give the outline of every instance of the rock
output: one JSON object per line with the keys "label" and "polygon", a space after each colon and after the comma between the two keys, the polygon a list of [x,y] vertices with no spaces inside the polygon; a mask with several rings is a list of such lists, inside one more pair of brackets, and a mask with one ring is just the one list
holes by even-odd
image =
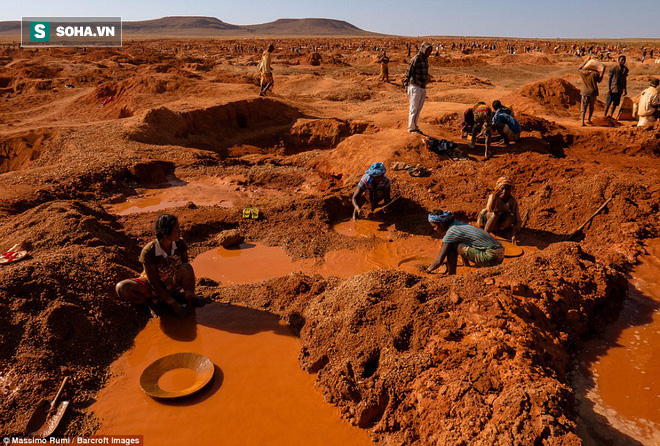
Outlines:
{"label": "rock", "polygon": [[232,229],[223,231],[216,235],[215,242],[221,246],[226,248],[239,245],[244,242],[244,237],[240,233],[238,229]]}
{"label": "rock", "polygon": [[170,162],[162,160],[152,160],[146,159],[134,163],[129,169],[129,173],[140,183],[147,186],[163,184],[167,182],[167,175],[174,172],[174,165]]}

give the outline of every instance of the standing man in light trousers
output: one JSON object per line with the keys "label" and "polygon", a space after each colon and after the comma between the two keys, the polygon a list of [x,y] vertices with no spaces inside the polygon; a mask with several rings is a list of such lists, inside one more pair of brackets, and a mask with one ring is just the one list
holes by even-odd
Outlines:
{"label": "standing man in light trousers", "polygon": [[432,45],[426,42],[421,44],[419,51],[411,60],[403,80],[403,83],[406,88],[409,100],[409,111],[408,132],[413,133],[422,133],[418,126],[418,119],[426,98],[426,86],[429,77],[428,72],[428,59],[432,51]]}

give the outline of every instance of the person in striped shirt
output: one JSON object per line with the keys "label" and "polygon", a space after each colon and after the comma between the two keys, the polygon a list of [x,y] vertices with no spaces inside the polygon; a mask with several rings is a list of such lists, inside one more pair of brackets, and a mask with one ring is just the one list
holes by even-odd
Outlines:
{"label": "person in striped shirt", "polygon": [[437,258],[426,270],[427,274],[433,271],[446,261],[447,265],[447,274],[452,275],[456,273],[458,256],[460,255],[465,266],[471,266],[471,262],[480,267],[489,267],[501,264],[504,259],[504,248],[500,243],[484,230],[456,220],[451,212],[435,211],[427,217],[435,232],[443,236],[441,249]]}
{"label": "person in striped shirt", "polygon": [[[384,205],[390,201],[391,180],[385,175],[386,169],[382,162],[378,162],[371,165],[362,177],[359,182],[352,198],[352,202],[354,209],[353,220],[360,218],[361,208],[367,200],[370,204],[372,213],[380,203]],[[365,192],[368,192],[366,200],[363,196]]]}

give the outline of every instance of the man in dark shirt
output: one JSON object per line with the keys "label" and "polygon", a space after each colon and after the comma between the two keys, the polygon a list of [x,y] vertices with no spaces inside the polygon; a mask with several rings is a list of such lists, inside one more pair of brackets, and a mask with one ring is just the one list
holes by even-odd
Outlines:
{"label": "man in dark shirt", "polygon": [[409,115],[408,132],[413,133],[422,133],[419,129],[417,124],[420,113],[425,101],[426,95],[426,85],[428,81],[428,59],[432,51],[432,47],[429,43],[425,42],[420,46],[419,52],[411,60],[403,80],[403,83],[406,88],[409,99]]}
{"label": "man in dark shirt", "polygon": [[583,86],[581,93],[581,114],[582,126],[585,126],[585,115],[588,108],[589,111],[587,123],[592,124],[591,118],[593,114],[595,103],[599,93],[598,85],[602,80],[604,73],[591,69],[584,69],[584,66],[590,61],[586,61],[578,70],[582,76]]}
{"label": "man in dark shirt", "polygon": [[613,115],[616,108],[620,103],[621,97],[627,95],[627,78],[629,70],[625,65],[626,61],[626,57],[621,55],[618,59],[618,64],[612,67],[609,72],[609,89],[606,101],[606,103],[604,115],[606,119],[611,105],[612,107],[611,111]]}

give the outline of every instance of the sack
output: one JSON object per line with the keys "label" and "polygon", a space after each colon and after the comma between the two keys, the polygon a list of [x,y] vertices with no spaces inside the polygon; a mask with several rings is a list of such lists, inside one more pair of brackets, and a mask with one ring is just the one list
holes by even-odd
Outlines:
{"label": "sack", "polygon": [[615,119],[620,120],[633,120],[633,112],[634,104],[631,98],[626,96],[621,99],[621,102],[614,114]]}
{"label": "sack", "polygon": [[595,59],[590,59],[583,67],[583,69],[588,70],[596,71],[598,72],[602,72],[606,69],[603,63]]}

